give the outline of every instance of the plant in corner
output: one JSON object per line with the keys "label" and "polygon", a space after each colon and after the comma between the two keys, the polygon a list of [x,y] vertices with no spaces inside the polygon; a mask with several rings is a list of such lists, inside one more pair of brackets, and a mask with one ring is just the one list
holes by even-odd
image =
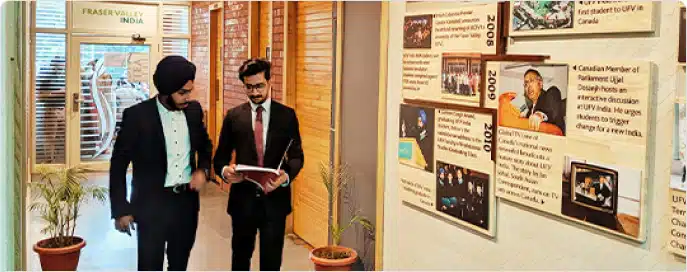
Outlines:
{"label": "plant in corner", "polygon": [[[343,234],[347,229],[355,224],[359,224],[368,231],[374,231],[374,226],[368,219],[361,215],[359,210],[353,213],[350,220],[336,223],[332,214],[330,211],[329,221],[330,228],[333,244],[313,249],[310,254],[310,258],[315,265],[315,269],[319,271],[347,271],[351,270],[352,264],[357,260],[358,254],[354,249],[339,245]],[[343,164],[338,167],[328,166],[322,162],[320,169],[321,181],[326,188],[328,193],[328,200],[329,210],[331,211],[334,206],[334,201],[339,198],[340,192],[354,179],[349,171],[348,165]]]}
{"label": "plant in corner", "polygon": [[34,197],[34,201],[30,206],[30,211],[36,211],[47,225],[40,232],[50,237],[37,242],[32,249],[39,255],[42,269],[46,271],[75,271],[78,265],[81,250],[86,244],[84,239],[74,235],[77,219],[80,215],[79,210],[81,205],[92,199],[104,202],[107,196],[107,188],[95,186],[86,186],[82,183],[86,180],[87,170],[80,167],[62,168],[39,166],[37,172],[39,180],[30,183]]}

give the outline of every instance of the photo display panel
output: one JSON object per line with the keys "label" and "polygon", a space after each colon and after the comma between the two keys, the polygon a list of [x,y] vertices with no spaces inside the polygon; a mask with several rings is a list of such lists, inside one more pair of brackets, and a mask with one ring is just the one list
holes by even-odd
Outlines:
{"label": "photo display panel", "polygon": [[509,35],[513,37],[528,36],[567,35],[613,33],[654,32],[654,2],[650,1],[517,1],[510,1]]}
{"label": "photo display panel", "polygon": [[649,62],[621,62],[577,61],[536,63],[535,62],[486,62],[486,87],[489,91],[484,106],[497,110],[496,175],[496,196],[542,211],[569,219],[637,241],[644,241],[644,221],[642,217],[646,180],[648,119],[650,100],[651,66]]}
{"label": "photo display panel", "polygon": [[482,71],[481,55],[494,55],[499,53],[501,32],[499,26],[499,3],[422,2],[411,2],[407,4],[403,28],[403,86],[402,94],[405,99],[418,99],[437,102],[479,107],[482,97],[480,86]]}
{"label": "photo display panel", "polygon": [[495,110],[483,108],[483,55],[495,56],[502,53],[499,49],[501,45],[499,24],[501,8],[498,3],[460,2],[407,2],[403,28],[403,74],[402,93],[404,102],[400,107],[398,159],[400,180],[400,194],[402,202],[437,217],[453,222],[490,237],[495,235],[495,208],[494,185],[495,164],[494,159]]}
{"label": "photo display panel", "polygon": [[678,76],[677,79],[676,98],[674,106],[673,140],[672,149],[670,153],[671,165],[671,170],[669,194],[669,199],[667,208],[670,215],[670,224],[667,230],[668,234],[667,248],[671,252],[682,257],[686,256],[687,235],[685,230],[687,221],[686,198],[685,190],[687,189],[686,176],[687,166],[687,161],[685,157],[687,144],[687,87],[685,83],[685,67],[678,64],[677,71]]}
{"label": "photo display panel", "polygon": [[492,148],[494,129],[494,116],[492,110],[466,109],[459,110],[436,108],[424,105],[402,104],[400,108],[398,157],[400,165],[399,174],[401,178],[400,195],[403,202],[424,210],[427,212],[463,225],[489,236],[493,236],[495,228],[494,165]]}

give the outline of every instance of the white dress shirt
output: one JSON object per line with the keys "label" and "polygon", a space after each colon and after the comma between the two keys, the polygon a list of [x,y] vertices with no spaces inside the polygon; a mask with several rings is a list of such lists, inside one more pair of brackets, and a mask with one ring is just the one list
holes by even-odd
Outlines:
{"label": "white dress shirt", "polygon": [[[252,127],[255,132],[255,126],[257,115],[257,108],[262,105],[263,109],[262,114],[263,136],[263,156],[266,149],[266,143],[269,126],[271,109],[271,98],[267,98],[262,104],[256,104],[249,100],[249,102],[251,107]],[[290,183],[290,179],[287,174],[287,180],[280,186],[285,187]],[[222,173],[224,174],[228,166],[224,166],[222,169]]]}
{"label": "white dress shirt", "polygon": [[190,163],[191,148],[190,137],[186,117],[183,111],[170,111],[163,106],[160,101],[156,99],[164,134],[167,159],[167,172],[165,180],[165,187],[171,187],[180,184],[190,183],[192,173],[192,169]]}
{"label": "white dress shirt", "polygon": [[266,146],[266,142],[269,125],[270,116],[271,108],[271,98],[267,98],[261,105],[256,104],[250,101],[251,108],[252,124],[253,129],[255,132],[255,126],[257,115],[257,108],[262,105],[263,108],[262,114],[263,134],[263,156],[265,151]]}

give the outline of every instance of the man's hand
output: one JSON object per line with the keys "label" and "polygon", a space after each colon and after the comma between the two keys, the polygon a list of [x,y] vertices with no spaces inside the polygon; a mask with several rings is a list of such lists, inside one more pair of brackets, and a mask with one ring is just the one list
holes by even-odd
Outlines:
{"label": "man's hand", "polygon": [[125,233],[131,236],[131,230],[135,230],[135,227],[133,221],[134,220],[133,216],[129,215],[125,216],[123,216],[115,220],[115,229],[123,233]]}
{"label": "man's hand", "polygon": [[190,184],[190,188],[196,191],[201,191],[207,181],[207,177],[204,170],[200,169],[198,169],[193,173],[192,178]]}
{"label": "man's hand", "polygon": [[536,131],[538,131],[541,123],[544,121],[544,115],[540,112],[536,112],[532,114],[531,114],[529,118],[529,127],[535,130]]}
{"label": "man's hand", "polygon": [[280,170],[280,176],[275,180],[270,180],[269,184],[268,182],[266,188],[266,189],[268,193],[272,191],[273,191],[284,183],[285,183],[288,178],[288,176],[285,172],[284,170]]}
{"label": "man's hand", "polygon": [[226,181],[231,183],[238,182],[244,180],[243,175],[239,174],[236,173],[235,168],[236,170],[236,166],[235,164],[231,164],[223,169],[222,177],[223,175],[223,177]]}

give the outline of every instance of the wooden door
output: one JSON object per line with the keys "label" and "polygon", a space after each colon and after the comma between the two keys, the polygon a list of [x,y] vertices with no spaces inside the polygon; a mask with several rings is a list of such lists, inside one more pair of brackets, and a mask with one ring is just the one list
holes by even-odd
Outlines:
{"label": "wooden door", "polygon": [[272,1],[260,1],[259,4],[259,49],[258,56],[262,58],[270,59],[270,54],[267,53],[269,50],[271,54],[272,30]]}
{"label": "wooden door", "polygon": [[300,130],[305,158],[305,164],[303,169],[293,186],[294,190],[294,232],[314,247],[326,245],[328,240],[328,222],[329,210],[326,190],[320,179],[319,169],[322,162],[329,164],[332,142],[330,131],[331,126],[333,70],[334,60],[333,56],[334,44],[333,2],[297,2],[295,14],[295,53],[295,108],[300,124]]}
{"label": "wooden door", "polygon": [[[213,147],[217,146],[223,118],[223,98],[222,94],[223,70],[222,48],[223,42],[223,30],[222,26],[223,18],[223,8],[217,8],[210,11],[210,30],[209,49],[210,55],[209,62],[210,70],[209,74],[210,88],[209,110],[207,118],[208,120],[207,128]],[[220,183],[222,188],[229,187],[221,181],[221,177],[216,176],[213,168],[210,172],[210,178]],[[213,157],[214,155],[214,147],[213,149]]]}

